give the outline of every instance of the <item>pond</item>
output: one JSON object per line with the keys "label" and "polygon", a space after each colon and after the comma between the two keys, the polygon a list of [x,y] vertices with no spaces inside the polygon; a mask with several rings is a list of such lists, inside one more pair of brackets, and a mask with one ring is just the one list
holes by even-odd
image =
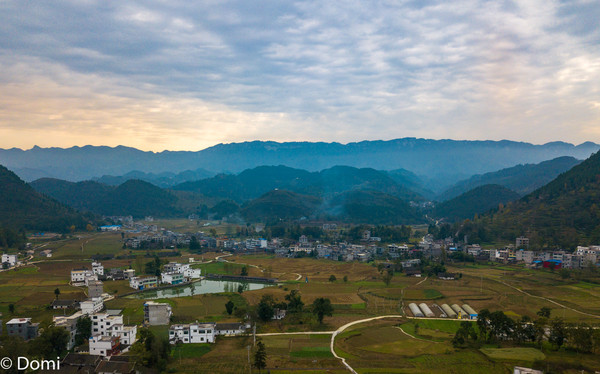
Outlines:
{"label": "pond", "polygon": [[146,299],[150,300],[155,299],[182,297],[203,294],[227,292],[238,292],[238,288],[242,286],[244,291],[258,290],[266,287],[273,286],[273,284],[257,283],[244,282],[226,281],[210,280],[204,279],[182,286],[156,290],[151,289],[143,292],[126,296],[127,298]]}

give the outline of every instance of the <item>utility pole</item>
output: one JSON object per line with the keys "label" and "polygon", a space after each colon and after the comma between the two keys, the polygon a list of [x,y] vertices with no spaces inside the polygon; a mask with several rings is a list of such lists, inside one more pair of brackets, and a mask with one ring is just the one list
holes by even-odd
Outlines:
{"label": "utility pole", "polygon": [[256,346],[256,324],[254,324],[253,327],[253,345]]}
{"label": "utility pole", "polygon": [[250,350],[251,346],[249,344],[247,347],[248,357],[249,373],[251,373],[251,369],[250,356]]}

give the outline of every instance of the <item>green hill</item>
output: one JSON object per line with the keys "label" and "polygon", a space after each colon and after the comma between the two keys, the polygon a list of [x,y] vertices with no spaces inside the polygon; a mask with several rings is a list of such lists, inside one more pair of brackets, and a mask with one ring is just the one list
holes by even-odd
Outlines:
{"label": "green hill", "polygon": [[600,243],[600,151],[570,170],[560,175],[551,182],[519,200],[507,205],[498,211],[487,214],[483,216],[474,223],[488,231],[488,236],[493,239],[513,240],[517,236],[524,235],[530,238],[533,247],[552,246],[560,246],[566,248],[572,248],[577,245],[594,244]]}
{"label": "green hill", "polygon": [[476,175],[466,180],[461,181],[445,191],[436,198],[441,201],[449,200],[477,187],[488,184],[495,184],[503,186],[518,193],[523,196],[548,183],[562,173],[570,169],[582,161],[566,156],[542,162],[538,164],[531,164],[519,165],[501,170],[480,175]]}
{"label": "green hill", "polygon": [[65,232],[73,225],[79,229],[85,229],[87,224],[95,221],[95,217],[91,215],[84,215],[36,191],[12,172],[0,165],[0,226],[12,229],[43,230]]}
{"label": "green hill", "polygon": [[350,191],[337,196],[329,202],[329,208],[324,212],[327,214],[338,219],[355,223],[382,224],[411,224],[424,222],[423,216],[419,213],[405,201],[391,195],[377,191]]}
{"label": "green hill", "polygon": [[183,183],[173,187],[174,190],[192,191],[200,193],[206,196],[217,197],[242,202],[254,199],[274,189],[287,190],[302,194],[322,197],[326,199],[343,192],[355,190],[377,190],[407,200],[423,200],[422,196],[397,182],[386,173],[368,168],[357,168],[345,166],[337,166],[317,172],[313,172],[282,166],[262,166],[246,170],[237,175],[231,175],[221,174],[214,177],[197,181]]}
{"label": "green hill", "polygon": [[135,217],[141,217],[149,215],[160,217],[174,217],[197,212],[206,201],[203,197],[196,194],[173,193],[147,182],[139,180],[129,180],[118,186],[108,186],[94,181],[72,182],[47,178],[43,178],[30,183],[37,191],[50,196],[67,205],[82,211],[87,211],[103,215],[131,215]]}
{"label": "green hill", "polygon": [[283,190],[273,190],[256,199],[253,200],[244,206],[241,211],[242,216],[249,221],[272,221],[281,219],[284,220],[296,220],[305,217],[310,217],[315,214],[321,202],[319,198],[312,196],[302,195],[294,192]]}
{"label": "green hill", "polygon": [[455,221],[473,218],[476,214],[480,214],[497,207],[501,204],[516,200],[520,198],[519,194],[502,186],[495,184],[489,184],[474,188],[473,190],[466,192],[457,197],[439,204],[435,208],[433,214],[436,218],[443,218],[451,221]]}

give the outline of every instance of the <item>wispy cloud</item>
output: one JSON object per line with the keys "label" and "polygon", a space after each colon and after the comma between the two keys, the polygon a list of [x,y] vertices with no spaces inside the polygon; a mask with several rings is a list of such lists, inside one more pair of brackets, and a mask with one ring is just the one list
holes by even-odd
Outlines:
{"label": "wispy cloud", "polygon": [[24,2],[7,0],[0,3],[0,147],[43,145],[124,144],[146,149],[199,149],[215,143],[258,139],[348,141],[364,139],[387,139],[406,136],[472,139],[515,139],[539,143],[553,140],[600,141],[600,32],[596,26],[600,8],[592,1],[481,1],[477,0],[439,1],[304,1],[290,2],[204,1],[199,3],[183,1],[105,2],[101,1],[56,1]]}

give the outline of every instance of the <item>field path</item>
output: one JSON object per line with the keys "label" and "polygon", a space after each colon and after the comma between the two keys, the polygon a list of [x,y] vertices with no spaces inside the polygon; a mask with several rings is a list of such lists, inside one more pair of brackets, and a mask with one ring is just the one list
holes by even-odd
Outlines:
{"label": "field path", "polygon": [[[425,282],[426,280],[427,282],[428,276],[426,276],[425,279],[424,279],[421,281],[415,284],[414,286],[417,286]],[[404,287],[406,288],[409,286]]]}
{"label": "field path", "polygon": [[415,336],[409,334],[400,327],[398,326],[393,326],[398,329],[404,334],[413,339],[422,341],[426,342],[437,343],[441,343],[435,341],[424,339],[415,337]]}
{"label": "field path", "polygon": [[600,318],[600,315],[591,314],[589,313],[580,311],[557,302],[552,300],[545,297],[533,295],[516,287],[509,284],[501,280],[496,280],[499,282],[524,294],[530,297],[541,299],[556,305],[563,308],[573,311],[577,313],[596,318]]}
{"label": "field path", "polygon": [[386,315],[384,316],[380,316],[354,321],[344,325],[339,328],[334,332],[333,331],[332,337],[330,343],[330,348],[331,352],[335,358],[339,359],[342,363],[348,370],[354,374],[358,374],[346,361],[346,359],[337,355],[334,348],[335,337],[349,327],[358,324],[375,320],[387,318],[403,318],[403,315]]}

